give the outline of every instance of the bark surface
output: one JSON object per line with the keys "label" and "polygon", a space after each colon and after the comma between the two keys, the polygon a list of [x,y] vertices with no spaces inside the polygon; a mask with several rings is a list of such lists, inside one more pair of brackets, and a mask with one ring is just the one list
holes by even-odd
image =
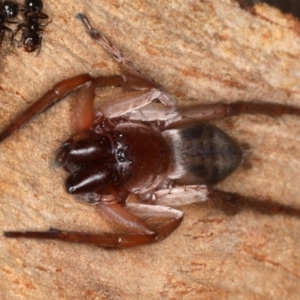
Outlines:
{"label": "bark surface", "polygon": [[[25,53],[21,47],[13,49],[5,38],[0,51],[0,129],[4,128],[13,118],[59,81],[88,71],[95,75],[120,74],[118,66],[100,47],[91,40],[80,23],[74,16],[78,12],[86,13],[94,26],[106,34],[126,55],[166,88],[176,99],[180,105],[192,105],[198,103],[232,102],[237,100],[254,101],[270,101],[300,106],[300,28],[297,20],[265,5],[257,6],[250,11],[242,10],[234,0],[188,1],[96,1],[44,0],[44,10],[53,21],[45,29],[41,54]],[[298,299],[300,278],[300,219],[279,216],[268,216],[245,211],[231,218],[221,212],[197,205],[181,208],[186,213],[182,225],[164,241],[153,245],[118,251],[109,251],[91,246],[70,244],[53,241],[6,239],[0,234],[0,299],[8,299],[263,299]],[[91,207],[78,202],[64,191],[64,172],[53,167],[54,152],[71,133],[72,111],[74,96],[70,96],[35,119],[0,145],[0,230],[47,230],[51,227],[62,229],[96,232],[111,230],[111,226]],[[300,118],[287,116],[277,119],[265,116],[249,115],[229,118],[214,123],[239,141],[250,143],[252,168],[248,170],[241,168],[219,185],[220,189],[274,200],[289,205],[300,206],[299,191],[300,147]],[[98,101],[117,95],[119,91],[115,89],[97,93]]]}

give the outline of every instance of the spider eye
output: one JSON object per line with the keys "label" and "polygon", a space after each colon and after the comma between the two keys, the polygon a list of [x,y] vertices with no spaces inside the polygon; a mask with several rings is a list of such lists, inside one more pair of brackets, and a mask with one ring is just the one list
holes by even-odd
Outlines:
{"label": "spider eye", "polygon": [[126,161],[127,160],[125,152],[121,149],[119,149],[116,154],[118,161],[122,163]]}

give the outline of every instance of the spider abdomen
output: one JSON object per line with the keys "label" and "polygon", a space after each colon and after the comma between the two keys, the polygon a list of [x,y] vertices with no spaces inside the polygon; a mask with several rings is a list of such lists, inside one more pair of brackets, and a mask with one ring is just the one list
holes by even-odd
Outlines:
{"label": "spider abdomen", "polygon": [[242,159],[242,151],[238,144],[228,135],[216,127],[208,124],[200,123],[194,123],[185,125],[163,131],[163,135],[168,142],[172,151],[172,166],[169,174],[169,178],[181,184],[214,184],[221,181],[236,169]]}

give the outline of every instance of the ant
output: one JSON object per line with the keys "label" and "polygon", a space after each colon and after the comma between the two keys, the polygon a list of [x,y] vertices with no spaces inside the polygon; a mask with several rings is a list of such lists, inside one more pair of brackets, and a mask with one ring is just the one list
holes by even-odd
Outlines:
{"label": "ant", "polygon": [[0,5],[1,5],[1,9],[3,14],[4,14],[6,18],[15,18],[18,14],[19,10],[19,6],[17,2],[9,0],[4,0]]}
{"label": "ant", "polygon": [[23,9],[20,9],[24,11],[24,15],[26,16],[26,14],[31,13],[33,13],[42,17],[48,18],[48,16],[46,14],[42,13],[43,8],[43,4],[42,0],[26,0],[23,6]]}
{"label": "ant", "polygon": [[26,0],[24,6],[19,10],[24,12],[24,17],[25,21],[18,24],[16,29],[13,34],[13,38],[18,32],[22,27],[23,31],[22,36],[19,42],[22,42],[26,52],[33,52],[37,50],[37,54],[39,54],[41,47],[43,32],[41,26],[45,26],[50,22],[42,23],[41,24],[40,19],[45,20],[50,17],[42,12],[43,8],[43,4],[41,0]]}
{"label": "ant", "polygon": [[17,2],[9,0],[5,0],[0,2],[0,47],[1,45],[6,31],[7,31],[11,33],[11,43],[13,43],[13,33],[12,29],[11,29],[4,24],[6,23],[18,23],[15,21],[7,20],[10,19],[15,18],[18,14],[19,10],[19,6]]}
{"label": "ant", "polygon": [[[93,27],[85,15],[78,13],[77,18],[82,22],[91,38],[101,45],[121,66],[123,74],[119,75],[93,77],[89,74],[82,74],[59,82],[7,126],[0,134],[0,143],[34,117],[73,92],[77,92],[79,96],[75,111],[74,134],[56,151],[55,166],[64,168],[68,175],[66,182],[66,191],[93,205],[121,229],[121,233],[99,233],[95,234],[53,229],[46,231],[8,231],[3,234],[9,238],[24,238],[56,239],[70,242],[91,244],[106,248],[123,248],[149,244],[163,240],[179,226],[185,215],[179,210],[168,207],[184,205],[197,202],[206,202],[220,207],[225,213],[233,215],[242,207],[269,214],[277,213],[300,218],[300,210],[283,204],[253,198],[219,190],[213,186],[228,176],[243,162],[244,150],[240,144],[224,132],[206,121],[247,113],[259,114],[276,117],[286,114],[300,116],[300,108],[276,103],[261,103],[240,101],[228,104],[221,103],[181,108],[177,107],[173,98],[165,89],[123,55],[110,41]],[[121,87],[132,92],[103,104],[94,112],[95,89],[100,87]],[[139,199],[139,203],[128,203],[127,199],[130,194],[135,194]]]}

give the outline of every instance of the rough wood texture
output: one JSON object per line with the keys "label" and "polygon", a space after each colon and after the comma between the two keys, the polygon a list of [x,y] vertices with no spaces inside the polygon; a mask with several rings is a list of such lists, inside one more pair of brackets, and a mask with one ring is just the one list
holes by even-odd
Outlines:
{"label": "rough wood texture", "polygon": [[[243,10],[232,0],[190,1],[116,1],[65,1],[45,0],[45,11],[53,20],[46,30],[40,55],[24,53],[21,48],[13,50],[4,43],[1,49],[0,116],[0,128],[4,127],[12,118],[60,80],[85,72],[96,74],[116,74],[119,67],[84,32],[83,26],[73,16],[79,12],[87,13],[92,22],[117,44],[129,57],[169,90],[181,104],[228,102],[236,100],[272,101],[300,106],[300,52],[299,23],[294,19],[266,6],[257,7],[255,15]],[[300,269],[300,220],[280,216],[268,216],[245,212],[231,218],[219,212],[195,205],[182,208],[186,215],[182,226],[166,240],[158,244],[121,251],[108,251],[91,246],[66,244],[62,242],[22,240],[8,240],[0,235],[0,299],[6,299],[246,299],[299,299]],[[65,193],[63,183],[66,174],[52,166],[53,153],[71,132],[72,96],[46,112],[0,145],[0,230],[47,230],[50,226],[63,229],[84,230],[93,232],[110,230],[110,225],[97,215],[93,208],[80,203]],[[230,118],[216,124],[241,141],[252,144],[252,169],[246,171],[242,168],[220,185],[222,189],[276,200],[286,204],[300,205],[299,193],[300,145],[300,119],[288,116],[277,119],[253,115]]]}

